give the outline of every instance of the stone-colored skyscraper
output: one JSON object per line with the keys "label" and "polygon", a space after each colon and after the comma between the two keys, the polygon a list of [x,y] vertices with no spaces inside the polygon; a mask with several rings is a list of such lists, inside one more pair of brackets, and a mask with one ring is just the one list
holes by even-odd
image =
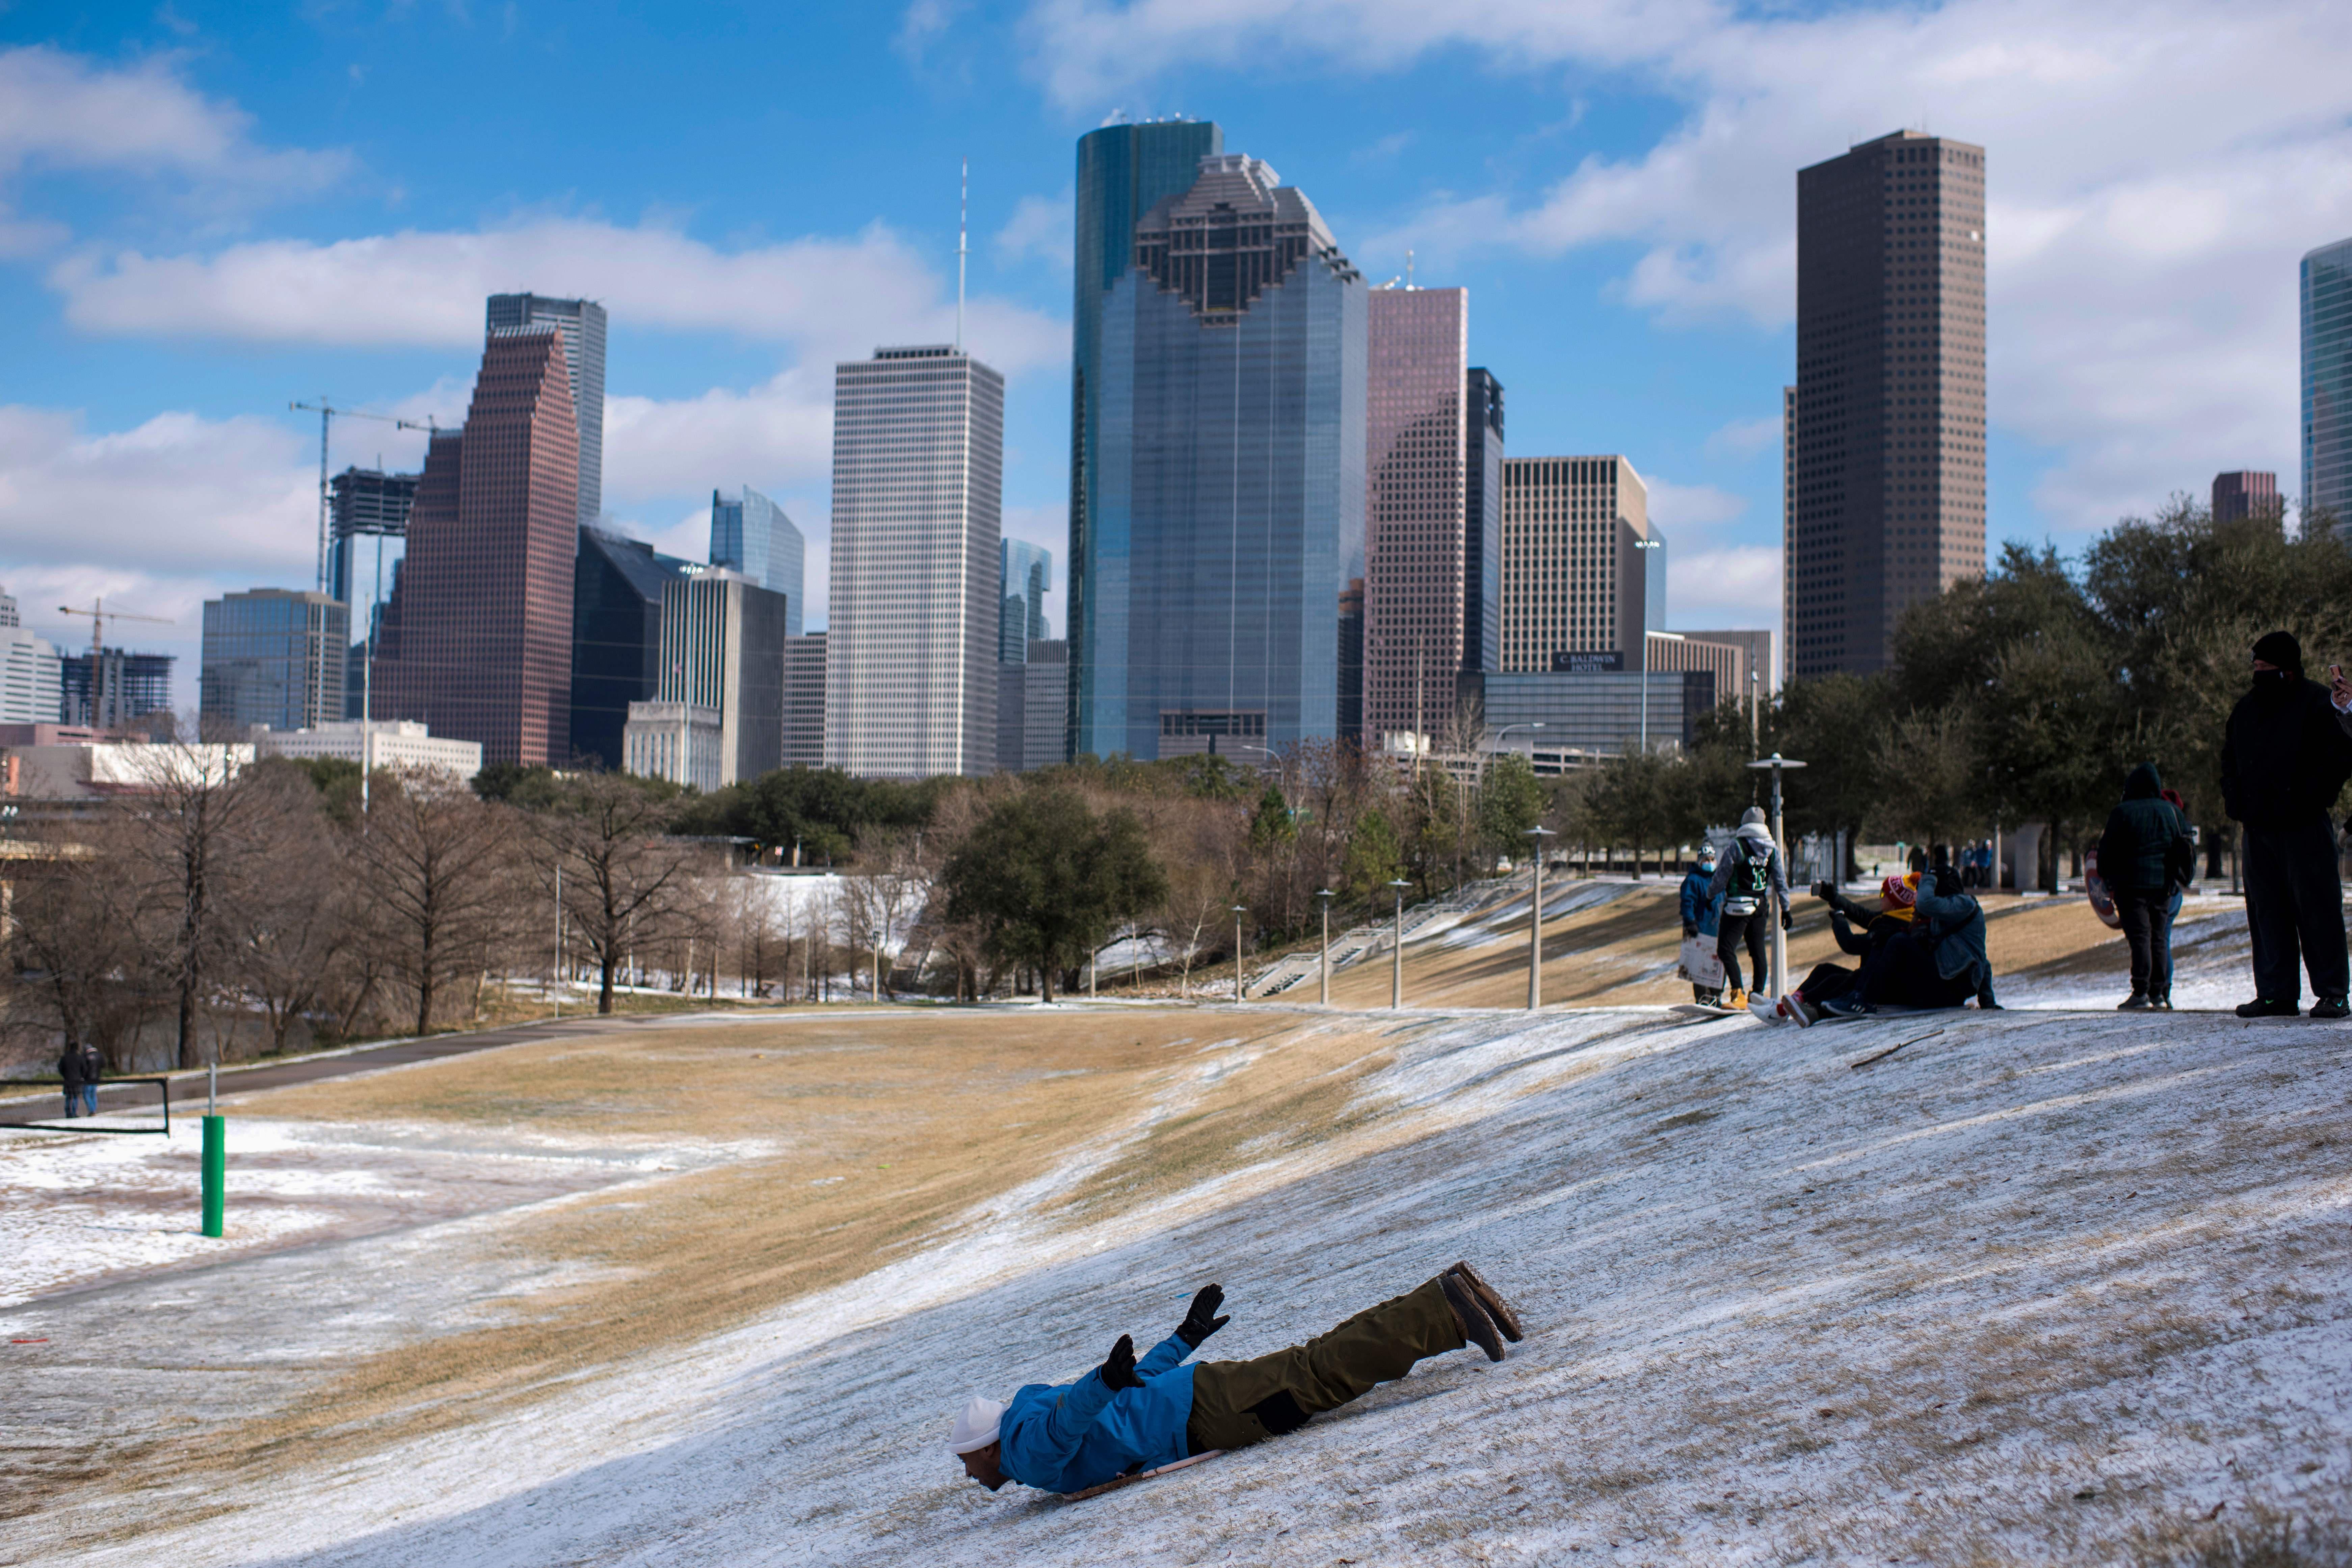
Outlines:
{"label": "stone-colored skyscraper", "polygon": [[1648,521],[1646,486],[1622,456],[1510,458],[1504,462],[1501,669],[1506,672],[1632,673],[1643,668],[1647,631],[1661,628],[1651,606],[1663,609],[1663,550],[1649,547],[1662,542]]}
{"label": "stone-colored skyscraper", "polygon": [[998,373],[956,348],[943,346],[879,349],[871,360],[843,363],[836,367],[826,681],[825,758],[829,764],[865,776],[916,777],[990,773],[995,765],[998,644],[1001,619],[1003,380]]}
{"label": "stone-colored skyscraper", "polygon": [[709,562],[711,565],[736,571],[772,592],[784,595],[790,607],[790,636],[803,635],[805,545],[801,531],[777,502],[746,485],[738,498],[730,500],[719,491],[713,491]]}
{"label": "stone-colored skyscraper", "polygon": [[1078,709],[1093,688],[1079,650],[1090,644],[1093,607],[1100,585],[1123,586],[1128,565],[1123,540],[1117,555],[1107,559],[1095,547],[1095,520],[1103,497],[1104,477],[1097,450],[1102,429],[1103,318],[1112,289],[1133,264],[1136,223],[1163,199],[1188,191],[1197,177],[1201,159],[1222,153],[1222,131],[1214,122],[1176,120],[1102,127],[1079,138],[1076,147],[1072,405],[1072,466],[1068,526],[1066,637],[1069,653],[1071,704],[1067,723],[1074,744]]}
{"label": "stone-colored skyscraper", "polygon": [[563,336],[567,371],[575,416],[578,449],[576,491],[578,522],[595,525],[601,515],[602,436],[605,399],[606,311],[593,300],[556,299],[527,293],[491,295],[487,305],[487,327],[490,332],[536,326],[551,327]]}
{"label": "stone-colored skyscraper", "polygon": [[569,760],[574,571],[579,529],[577,441],[563,339],[552,326],[499,329],[489,336],[464,429],[433,434],[411,513],[404,570],[383,615],[383,647],[375,668],[376,717],[425,721],[435,735],[479,742],[485,763],[560,764]]}
{"label": "stone-colored skyscraper", "polygon": [[2313,249],[2302,258],[2300,273],[2301,390],[2303,484],[2301,505],[2305,518],[2324,517],[2340,530],[2352,526],[2352,238]]}
{"label": "stone-colored skyscraper", "polygon": [[1791,677],[1877,670],[1886,663],[1889,637],[1905,609],[1964,577],[1982,575],[1985,558],[1985,153],[1975,145],[1906,131],[1874,140],[1799,173],[1795,512],[1784,588]]}
{"label": "stone-colored skyscraper", "polygon": [[[653,702],[706,710],[717,715],[719,731],[716,777],[718,787],[751,780],[782,764],[787,690],[787,617],[783,597],[724,567],[676,578],[664,586],[661,598],[660,682]],[[643,704],[632,704],[631,721]]]}
{"label": "stone-colored skyscraper", "polygon": [[1160,201],[1134,223],[1131,256],[1098,305],[1084,537],[1074,531],[1071,649],[1076,751],[1150,759],[1200,751],[1276,750],[1297,739],[1334,737],[1338,728],[1339,603],[1343,585],[1362,574],[1366,288],[1306,197],[1255,158],[1203,156],[1188,190]]}
{"label": "stone-colored skyscraper", "polygon": [[1368,744],[1391,732],[1425,732],[1452,715],[1456,671],[1464,668],[1469,548],[1466,528],[1467,289],[1388,288],[1370,291],[1367,334],[1364,719]]}

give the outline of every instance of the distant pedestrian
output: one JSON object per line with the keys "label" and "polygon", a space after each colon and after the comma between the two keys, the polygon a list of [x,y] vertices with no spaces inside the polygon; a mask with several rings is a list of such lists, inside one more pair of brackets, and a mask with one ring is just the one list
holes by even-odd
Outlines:
{"label": "distant pedestrian", "polygon": [[2245,893],[2256,997],[2236,1008],[2241,1017],[2291,1016],[2299,1013],[2302,973],[2307,970],[2315,999],[2311,1016],[2343,1019],[2352,982],[2330,810],[2352,771],[2352,726],[2332,701],[2328,689],[2305,677],[2301,647],[2290,633],[2273,630],[2252,645],[2252,689],[2236,704],[2227,723],[2221,759],[2225,811],[2244,826]]}
{"label": "distant pedestrian", "polygon": [[1769,994],[1779,977],[1769,974],[1766,940],[1776,906],[1783,930],[1790,924],[1789,885],[1784,866],[1761,808],[1747,809],[1709,883],[1709,892],[1722,900],[1718,921],[1717,951],[1726,969],[1725,1006],[1744,1009],[1748,1000],[1738,954],[1743,940],[1748,952],[1756,994]]}
{"label": "distant pedestrian", "polygon": [[2170,1010],[2171,973],[2168,907],[2193,868],[2193,845],[2184,816],[2163,796],[2161,779],[2153,763],[2142,763],[2128,774],[2121,801],[2111,812],[2098,847],[2098,868],[2114,900],[2129,948],[2131,994],[2118,1010]]}
{"label": "distant pedestrian", "polygon": [[101,1074],[101,1061],[94,1047],[68,1042],[58,1061],[67,1119],[96,1115],[96,1088]]}
{"label": "distant pedestrian", "polygon": [[[1710,889],[1717,865],[1717,853],[1712,847],[1703,846],[1693,866],[1680,887],[1679,904],[1682,933],[1685,942],[1696,938],[1712,941],[1717,937],[1721,899]],[[1721,986],[1702,985],[1694,980],[1694,997],[1698,1004],[1713,1005],[1718,1003],[1722,995]]]}

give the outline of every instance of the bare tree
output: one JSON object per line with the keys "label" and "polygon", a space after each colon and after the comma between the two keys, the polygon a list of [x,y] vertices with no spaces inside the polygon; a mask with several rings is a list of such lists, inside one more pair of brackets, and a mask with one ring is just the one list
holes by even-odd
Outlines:
{"label": "bare tree", "polygon": [[283,762],[257,764],[240,786],[261,796],[225,856],[219,894],[226,943],[225,976],[237,987],[236,1006],[257,1003],[269,1029],[273,1051],[283,1052],[293,1021],[310,1011],[334,984],[341,959],[355,942],[353,881],[319,802],[319,792],[307,774]]}
{"label": "bare tree", "polygon": [[95,1045],[112,1071],[130,1068],[131,1041],[140,1019],[157,998],[147,988],[131,910],[124,896],[131,885],[123,874],[121,837],[115,824],[38,838],[13,865],[7,926],[11,963],[37,1019],[58,1032],[67,1046]]}
{"label": "bare tree", "polygon": [[547,807],[528,817],[537,850],[533,867],[547,885],[554,885],[560,868],[562,908],[573,935],[600,969],[599,1013],[611,1014],[615,970],[625,957],[635,923],[655,921],[674,907],[698,858],[693,847],[665,837],[677,809],[672,800],[646,782],[620,774],[594,773],[564,781]]}
{"label": "bare tree", "polygon": [[444,773],[407,768],[379,774],[369,812],[348,826],[343,839],[379,948],[416,994],[415,1031],[429,1031],[436,1000],[445,982],[480,961],[509,912],[512,891],[502,867],[511,840],[510,815],[503,808],[478,799],[464,783]]}
{"label": "bare tree", "polygon": [[928,897],[927,884],[918,872],[909,846],[900,836],[877,834],[862,837],[858,847],[859,868],[843,879],[843,904],[852,947],[862,946],[871,954],[874,995],[877,1001],[892,999],[887,980],[891,966],[887,958]]}

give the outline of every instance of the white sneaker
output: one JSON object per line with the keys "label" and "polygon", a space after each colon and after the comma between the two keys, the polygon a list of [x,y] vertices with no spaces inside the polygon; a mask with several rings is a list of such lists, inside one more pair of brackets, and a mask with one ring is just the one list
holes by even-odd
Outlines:
{"label": "white sneaker", "polygon": [[1776,999],[1751,995],[1748,1004],[1748,1010],[1751,1015],[1769,1024],[1779,1024],[1786,1021],[1785,1017],[1779,1012]]}

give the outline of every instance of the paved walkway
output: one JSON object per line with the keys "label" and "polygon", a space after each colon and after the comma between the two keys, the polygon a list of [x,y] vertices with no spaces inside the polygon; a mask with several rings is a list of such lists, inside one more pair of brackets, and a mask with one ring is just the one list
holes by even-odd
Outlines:
{"label": "paved walkway", "polygon": [[[671,1021],[677,1015],[616,1015],[609,1017],[582,1016],[543,1020],[477,1032],[395,1040],[291,1061],[233,1065],[221,1068],[217,1087],[224,1095],[309,1083],[529,1042],[580,1037],[653,1021]],[[28,1096],[0,1100],[0,1128],[61,1120],[62,1092],[51,1087]],[[158,1104],[154,1087],[147,1082],[100,1087],[100,1110],[152,1110]],[[174,1106],[183,1115],[201,1113],[206,1078],[200,1072],[172,1074]]]}

